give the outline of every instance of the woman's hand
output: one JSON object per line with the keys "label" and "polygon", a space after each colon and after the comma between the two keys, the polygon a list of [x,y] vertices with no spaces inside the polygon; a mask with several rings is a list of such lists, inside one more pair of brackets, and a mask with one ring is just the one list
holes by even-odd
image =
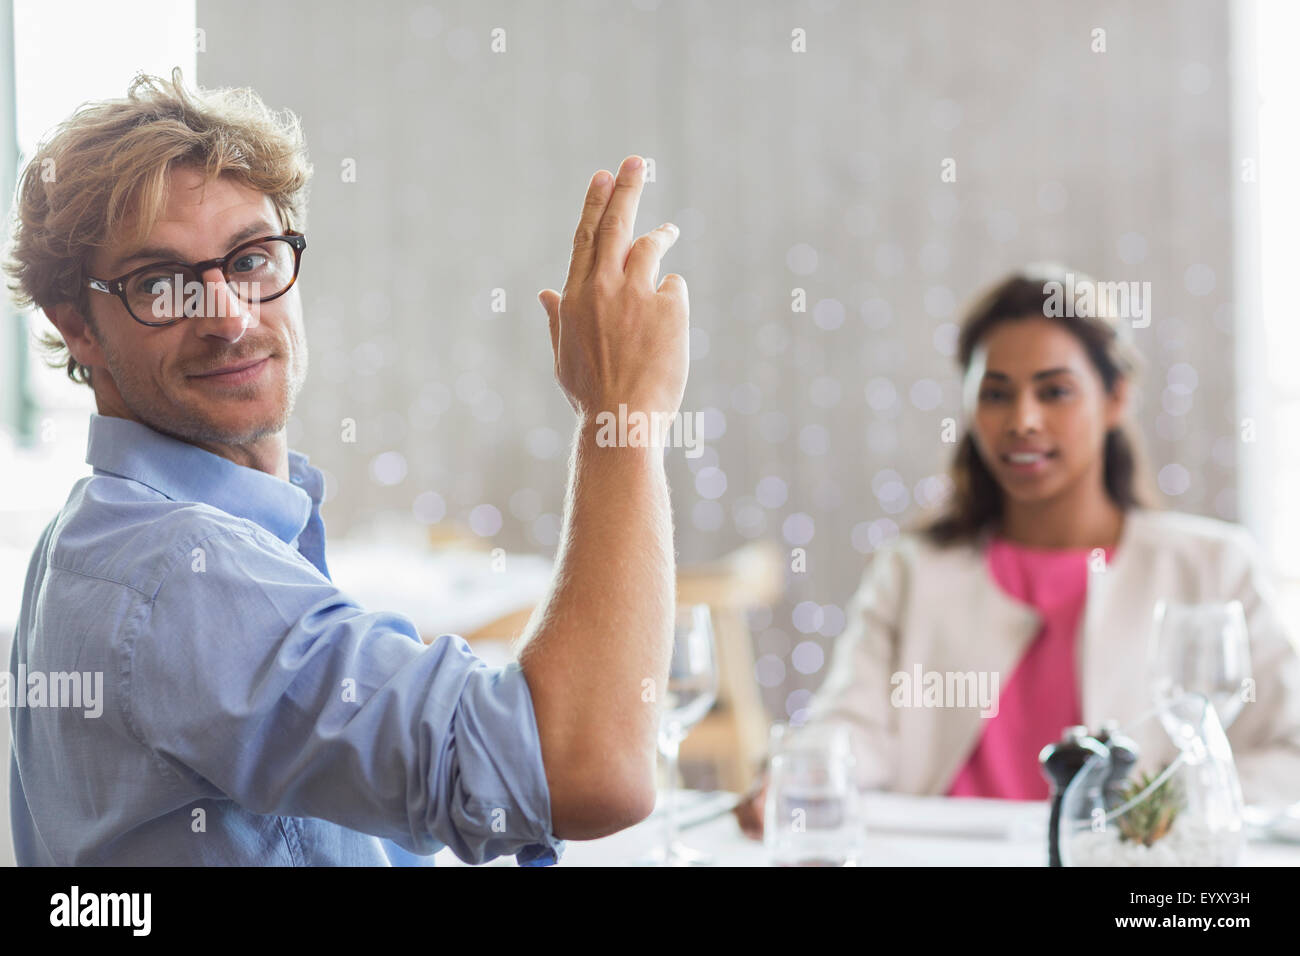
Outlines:
{"label": "woman's hand", "polygon": [[768,778],[765,770],[758,775],[748,791],[743,796],[733,811],[744,834],[751,839],[758,840],[763,839],[764,811]]}

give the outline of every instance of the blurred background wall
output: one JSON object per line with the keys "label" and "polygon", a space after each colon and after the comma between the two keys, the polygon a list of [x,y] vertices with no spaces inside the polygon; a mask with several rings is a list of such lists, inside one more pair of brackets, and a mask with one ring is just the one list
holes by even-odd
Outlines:
{"label": "blurred background wall", "polygon": [[[756,537],[806,549],[807,573],[788,572],[788,600],[754,621],[760,677],[774,715],[796,713],[818,681],[868,552],[917,518],[939,493],[952,448],[940,439],[942,419],[961,416],[953,350],[960,307],[978,287],[1029,261],[1056,260],[1101,279],[1151,282],[1153,322],[1134,333],[1148,364],[1137,415],[1169,506],[1226,518],[1237,516],[1233,276],[1237,156],[1232,145],[1229,8],[1222,2],[1043,4],[1008,2],[753,3],[445,2],[198,2],[200,84],[246,86],[301,115],[316,171],[302,281],[312,369],[292,426],[292,442],[329,473],[331,536],[426,523],[460,525],[506,551],[551,553],[557,539],[571,412],[556,386],[539,288],[562,287],[576,215],[588,177],[635,151],[655,164],[636,222],[639,233],[671,219],[683,230],[663,269],[685,275],[691,292],[692,366],[683,410],[704,413],[709,447],[698,460],[668,452],[680,560],[708,561]],[[806,290],[807,312],[791,312],[792,289]],[[793,30],[805,31],[806,52],[793,52]],[[492,311],[494,290],[505,290],[505,311]]]}

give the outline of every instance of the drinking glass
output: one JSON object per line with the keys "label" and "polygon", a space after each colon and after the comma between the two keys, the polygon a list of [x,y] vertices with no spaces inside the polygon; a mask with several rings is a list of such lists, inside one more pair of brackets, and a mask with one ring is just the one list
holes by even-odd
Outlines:
{"label": "drinking glass", "polygon": [[677,784],[679,748],[688,733],[711,709],[716,699],[717,687],[717,671],[714,631],[708,605],[698,604],[679,608],[676,619],[674,643],[658,733],[658,748],[665,761],[664,820],[663,844],[645,862],[657,865],[681,866],[706,865],[712,861],[707,855],[686,846],[679,841],[677,829]]}
{"label": "drinking glass", "polygon": [[1200,693],[1209,698],[1225,728],[1232,725],[1250,694],[1252,671],[1247,629],[1241,603],[1236,600],[1224,603],[1186,604],[1162,601],[1156,604],[1150,659],[1151,688],[1156,704],[1166,703],[1190,692]]}
{"label": "drinking glass", "polygon": [[769,861],[774,866],[857,866],[861,856],[863,824],[847,727],[833,723],[793,728],[777,726],[773,731],[763,833]]}

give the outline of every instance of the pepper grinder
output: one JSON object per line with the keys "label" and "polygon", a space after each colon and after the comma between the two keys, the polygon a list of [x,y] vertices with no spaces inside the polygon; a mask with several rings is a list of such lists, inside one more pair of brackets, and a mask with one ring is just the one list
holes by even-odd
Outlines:
{"label": "pepper grinder", "polygon": [[1047,779],[1051,789],[1051,809],[1049,821],[1049,867],[1061,867],[1059,842],[1061,810],[1064,792],[1071,781],[1088,760],[1095,756],[1108,757],[1108,748],[1089,735],[1087,726],[1078,725],[1065,728],[1061,740],[1044,748],[1039,755],[1040,768]]}
{"label": "pepper grinder", "polygon": [[1108,748],[1110,759],[1110,769],[1104,787],[1105,808],[1108,812],[1121,804],[1128,776],[1138,758],[1138,748],[1134,740],[1120,734],[1117,721],[1108,720],[1103,722],[1100,732],[1095,735],[1096,740]]}

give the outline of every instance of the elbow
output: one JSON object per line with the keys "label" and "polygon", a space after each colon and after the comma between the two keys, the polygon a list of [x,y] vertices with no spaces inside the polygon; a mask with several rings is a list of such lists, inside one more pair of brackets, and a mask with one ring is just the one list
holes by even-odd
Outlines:
{"label": "elbow", "polygon": [[611,787],[598,802],[598,819],[593,821],[601,831],[600,836],[606,836],[638,824],[647,819],[655,808],[656,794],[652,779],[647,785],[630,786],[626,784]]}
{"label": "elbow", "polygon": [[649,772],[630,774],[628,781],[615,790],[618,794],[617,798],[608,808],[614,827],[613,832],[633,826],[646,820],[654,811],[657,797],[654,772],[652,766]]}
{"label": "elbow", "polygon": [[653,763],[645,767],[639,763],[620,767],[609,761],[598,768],[586,768],[592,772],[579,772],[568,778],[573,784],[552,787],[552,824],[556,836],[562,839],[581,840],[595,839],[613,834],[645,820],[654,810],[656,795]]}

